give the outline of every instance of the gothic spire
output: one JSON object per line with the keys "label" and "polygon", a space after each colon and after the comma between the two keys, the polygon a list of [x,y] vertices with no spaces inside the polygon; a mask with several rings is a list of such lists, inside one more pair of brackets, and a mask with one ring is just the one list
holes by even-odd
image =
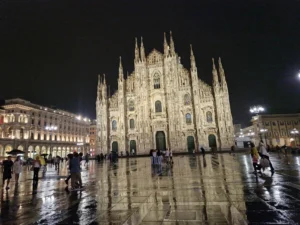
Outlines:
{"label": "gothic spire", "polygon": [[214,61],[214,58],[212,58],[213,67],[212,71],[213,77],[213,84],[214,86],[219,85],[218,73],[217,72]]}
{"label": "gothic spire", "polygon": [[170,50],[171,56],[175,56],[176,55],[175,51],[175,47],[172,35],[172,31],[170,31]]}
{"label": "gothic spire", "polygon": [[169,54],[169,48],[166,37],[166,33],[164,31],[164,54],[166,58]]}
{"label": "gothic spire", "polygon": [[190,45],[190,56],[191,70],[195,70],[196,68],[196,64],[194,55],[192,47],[192,45]]}
{"label": "gothic spire", "polygon": [[141,61],[144,62],[146,61],[145,51],[143,43],[143,39],[141,36],[141,45],[140,49]]}
{"label": "gothic spire", "polygon": [[106,83],[105,74],[103,74],[103,85],[106,86]]}
{"label": "gothic spire", "polygon": [[98,81],[97,92],[97,99],[98,101],[101,97],[101,77],[99,73],[98,77]]}
{"label": "gothic spire", "polygon": [[227,84],[226,83],[225,74],[222,64],[220,56],[218,60],[219,68],[219,72],[221,79],[222,86],[223,85]]}
{"label": "gothic spire", "polygon": [[135,38],[135,62],[139,62],[140,60],[139,50],[138,45],[137,38]]}
{"label": "gothic spire", "polygon": [[120,56],[119,71],[119,80],[121,80],[121,82],[124,78],[123,69],[121,56]]}

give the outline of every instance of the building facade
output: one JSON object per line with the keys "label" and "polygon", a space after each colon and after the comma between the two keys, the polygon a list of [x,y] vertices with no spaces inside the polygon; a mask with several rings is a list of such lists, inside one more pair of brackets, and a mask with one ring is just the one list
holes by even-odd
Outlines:
{"label": "building facade", "polygon": [[201,146],[208,147],[216,147],[220,149],[228,148],[234,144],[234,131],[227,84],[223,67],[220,58],[218,62],[218,71],[213,60],[212,72],[213,82],[212,87],[199,79],[194,55],[191,47],[190,60],[191,66],[190,70],[184,68],[176,51],[171,33],[169,43],[164,36],[163,53],[154,49],[146,56],[142,39],[139,47],[136,39],[135,49],[134,70],[125,80],[122,64],[120,59],[118,83],[118,90],[112,96],[108,96],[105,77],[99,77],[96,105],[97,117],[97,148],[100,152],[117,151],[130,151],[134,149],[137,154],[148,154],[150,149],[162,149],[171,148],[174,152],[191,151]]}
{"label": "building facade", "polygon": [[89,150],[89,130],[90,120],[66,111],[57,109],[54,109],[31,103],[31,102],[21,99],[12,99],[10,100],[6,100],[0,112],[0,156],[7,156],[6,152],[7,152],[13,149],[17,149],[25,151],[25,157],[32,157],[36,154],[45,154],[64,157],[69,153],[74,151],[85,152]]}
{"label": "building facade", "polygon": [[89,136],[90,152],[91,156],[95,156],[93,155],[97,154],[96,151],[96,131],[97,133],[96,125],[96,121],[92,121],[91,125],[90,123],[89,132]]}
{"label": "building facade", "polygon": [[[252,121],[253,125],[249,128],[255,133],[247,132],[245,128],[241,130],[243,130],[244,135],[250,136],[254,143],[257,144],[261,139],[271,146],[284,146],[282,145],[293,146],[300,144],[299,136],[300,126],[300,114],[263,114],[252,117]],[[299,131],[297,132],[294,131]]]}

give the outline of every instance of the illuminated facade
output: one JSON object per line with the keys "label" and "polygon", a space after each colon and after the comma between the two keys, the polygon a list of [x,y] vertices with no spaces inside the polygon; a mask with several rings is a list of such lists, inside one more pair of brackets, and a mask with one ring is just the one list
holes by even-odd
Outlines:
{"label": "illuminated facade", "polygon": [[89,136],[90,152],[93,157],[96,153],[96,121],[94,121],[90,124],[89,131]]}
{"label": "illuminated facade", "polygon": [[57,109],[54,109],[31,103],[31,102],[21,99],[5,100],[5,105],[2,106],[3,110],[0,113],[0,156],[5,156],[7,152],[13,149],[17,149],[25,151],[25,156],[33,157],[34,154],[40,154],[45,153],[54,156],[58,155],[64,157],[70,152],[75,151],[87,152],[89,148],[89,130],[90,120],[66,111]]}
{"label": "illuminated facade", "polygon": [[212,87],[199,79],[195,59],[192,48],[190,58],[191,66],[190,70],[184,68],[177,53],[176,54],[172,35],[168,44],[166,37],[164,39],[164,54],[154,49],[146,56],[142,39],[140,48],[136,40],[135,51],[134,70],[125,80],[122,65],[120,58],[118,85],[118,91],[111,96],[107,95],[107,86],[105,78],[99,77],[96,106],[97,116],[97,149],[103,152],[112,151],[130,151],[134,149],[137,154],[148,154],[150,149],[164,149],[169,148],[176,152],[197,150],[199,146],[210,147],[216,147],[220,149],[229,148],[234,144],[234,131],[227,84],[223,67],[220,58],[218,62],[218,71],[213,60],[212,70],[213,82]]}
{"label": "illuminated facade", "polygon": [[[300,114],[261,114],[252,118],[252,125],[254,134],[252,137],[254,143],[257,144],[262,139],[268,144],[272,146],[284,146],[282,145],[292,146],[299,145],[300,143],[299,137],[299,133],[293,132],[294,131],[300,131]],[[248,131],[243,133],[248,136]]]}

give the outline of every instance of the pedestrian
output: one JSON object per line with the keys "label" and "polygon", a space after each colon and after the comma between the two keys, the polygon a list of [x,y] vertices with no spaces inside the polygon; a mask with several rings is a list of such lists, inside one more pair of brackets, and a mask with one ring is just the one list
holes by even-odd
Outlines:
{"label": "pedestrian", "polygon": [[[81,170],[80,165],[80,161],[79,154],[76,152],[75,152],[72,159],[70,161],[70,166],[71,180],[71,184],[72,190],[80,190],[82,187]],[[79,183],[79,187],[77,183],[77,181]]]}
{"label": "pedestrian", "polygon": [[171,163],[170,162],[170,152],[168,148],[165,153],[165,159],[167,164]]}
{"label": "pedestrian", "polygon": [[89,155],[90,154],[86,153],[85,158],[85,164],[83,164],[88,166],[89,164]]}
{"label": "pedestrian", "polygon": [[254,172],[256,175],[257,171],[258,169],[260,172],[261,167],[258,163],[259,159],[259,154],[257,149],[254,144],[254,143],[251,142],[250,144],[251,148],[251,156],[254,170],[253,174]]}
{"label": "pedestrian", "polygon": [[173,150],[171,148],[169,155],[170,153],[170,163],[173,164],[174,164],[173,159]]}
{"label": "pedestrian", "polygon": [[157,153],[157,164],[160,165],[162,164],[162,154],[160,150],[158,150]]}
{"label": "pedestrian", "polygon": [[271,172],[274,173],[274,169],[269,157],[269,153],[268,153],[264,144],[262,140],[261,141],[259,144],[259,154],[261,158],[266,159],[269,161],[269,165],[271,169]]}
{"label": "pedestrian", "polygon": [[15,181],[17,185],[19,179],[19,175],[22,171],[22,162],[19,155],[16,159],[13,166],[13,170],[15,175]]}
{"label": "pedestrian", "polygon": [[[233,154],[234,155],[235,150],[235,146],[233,145],[231,146],[231,150],[230,154]],[[250,143],[250,145],[251,145],[251,144]]]}
{"label": "pedestrian", "polygon": [[12,178],[13,168],[13,161],[11,160],[11,156],[8,156],[7,160],[4,160],[2,165],[3,167],[3,189],[5,185],[5,180],[7,180],[6,183],[6,190],[10,189],[9,188],[10,179]]}
{"label": "pedestrian", "polygon": [[157,165],[157,154],[156,150],[153,150],[152,153],[152,165]]}
{"label": "pedestrian", "polygon": [[67,185],[68,187],[68,183],[71,178],[71,172],[70,174],[71,165],[71,161],[73,157],[73,154],[68,154],[68,163],[69,175],[65,181],[65,182]]}
{"label": "pedestrian", "polygon": [[193,149],[192,153],[194,158],[195,157],[196,157],[195,153],[195,149]]}
{"label": "pedestrian", "polygon": [[203,146],[201,146],[200,148],[203,158],[205,155],[205,150]]}
{"label": "pedestrian", "polygon": [[41,165],[40,159],[39,156],[36,156],[36,158],[33,163],[33,173],[34,171],[33,178],[33,184],[36,184],[37,186],[38,180],[38,175]]}

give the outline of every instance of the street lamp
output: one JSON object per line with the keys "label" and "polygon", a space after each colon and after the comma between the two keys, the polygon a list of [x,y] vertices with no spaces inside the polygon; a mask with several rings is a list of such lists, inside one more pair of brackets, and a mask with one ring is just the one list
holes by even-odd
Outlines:
{"label": "street lamp", "polygon": [[297,146],[297,142],[296,135],[300,134],[299,133],[299,132],[295,127],[294,129],[289,132],[294,136],[295,144],[295,146]]}
{"label": "street lamp", "polygon": [[254,106],[250,107],[250,111],[249,109],[250,113],[257,114],[261,112],[264,112],[265,110],[266,109],[262,106],[258,105],[259,106]]}

